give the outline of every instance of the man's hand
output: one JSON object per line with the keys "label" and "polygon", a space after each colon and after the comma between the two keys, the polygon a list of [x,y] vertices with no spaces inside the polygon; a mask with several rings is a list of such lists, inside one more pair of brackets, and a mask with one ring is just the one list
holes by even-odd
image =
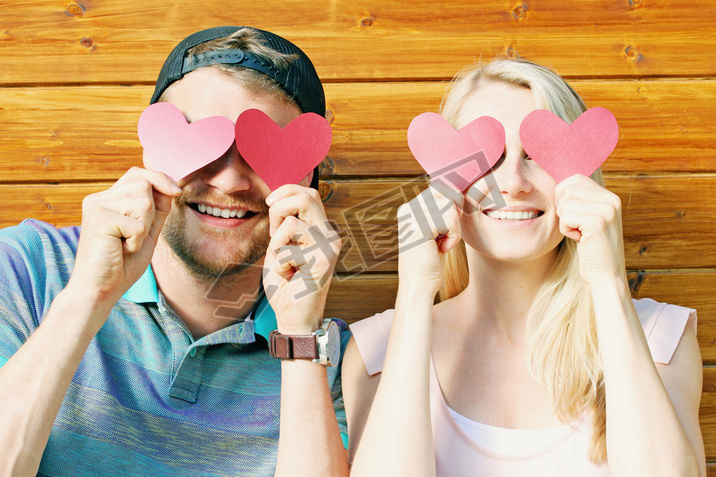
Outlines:
{"label": "man's hand", "polygon": [[315,190],[297,185],[284,185],[268,196],[266,201],[269,206],[271,240],[264,265],[263,285],[270,303],[277,315],[279,332],[287,334],[309,334],[317,329],[322,318],[326,297],[334,267],[341,248],[340,237],[328,222],[319,193]]}
{"label": "man's hand", "polygon": [[105,304],[111,307],[141,275],[148,266],[164,222],[171,208],[172,198],[180,194],[182,190],[164,174],[139,168],[132,168],[126,173],[108,190],[87,196],[83,202],[82,227],[74,270],[67,288],[82,290],[83,294],[99,304]]}

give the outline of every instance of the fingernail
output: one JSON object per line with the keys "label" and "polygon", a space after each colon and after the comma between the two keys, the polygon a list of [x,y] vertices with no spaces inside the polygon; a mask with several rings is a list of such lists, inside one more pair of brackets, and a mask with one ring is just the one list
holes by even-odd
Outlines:
{"label": "fingernail", "polygon": [[170,186],[171,190],[175,193],[177,194],[181,194],[182,193],[182,189],[176,184],[175,183],[171,183]]}

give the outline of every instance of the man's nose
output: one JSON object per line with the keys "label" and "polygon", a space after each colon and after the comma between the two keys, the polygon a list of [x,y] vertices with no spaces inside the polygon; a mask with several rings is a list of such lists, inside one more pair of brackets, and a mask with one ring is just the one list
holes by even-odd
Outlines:
{"label": "man's nose", "polygon": [[204,182],[208,185],[212,186],[225,195],[229,195],[236,192],[248,190],[251,186],[251,177],[253,171],[240,155],[234,143],[229,150],[220,158],[206,166],[204,173]]}

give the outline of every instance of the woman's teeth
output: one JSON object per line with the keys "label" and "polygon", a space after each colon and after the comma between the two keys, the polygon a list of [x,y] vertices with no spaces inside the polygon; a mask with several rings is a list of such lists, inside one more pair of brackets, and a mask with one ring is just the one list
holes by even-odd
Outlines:
{"label": "woman's teeth", "polygon": [[224,209],[217,207],[208,206],[203,204],[198,204],[197,207],[198,211],[203,214],[212,215],[216,217],[229,218],[243,218],[247,211],[243,209]]}
{"label": "woman's teeth", "polygon": [[487,214],[490,218],[501,220],[528,220],[536,218],[540,213],[536,211],[498,211],[488,211]]}

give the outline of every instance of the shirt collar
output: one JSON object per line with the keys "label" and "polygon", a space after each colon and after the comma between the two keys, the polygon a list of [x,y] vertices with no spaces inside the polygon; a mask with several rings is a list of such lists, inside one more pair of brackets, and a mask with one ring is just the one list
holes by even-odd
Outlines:
{"label": "shirt collar", "polygon": [[129,288],[130,289],[121,297],[133,303],[159,303],[158,287],[150,264],[141,277]]}
{"label": "shirt collar", "polygon": [[[159,290],[152,269],[150,265],[142,275],[122,297],[126,300],[137,304],[146,303],[159,303]],[[263,291],[260,296],[257,304],[249,315],[248,319],[253,319],[254,323],[254,332],[264,338],[268,341],[270,332],[277,329],[277,325],[276,316],[267,299]]]}

